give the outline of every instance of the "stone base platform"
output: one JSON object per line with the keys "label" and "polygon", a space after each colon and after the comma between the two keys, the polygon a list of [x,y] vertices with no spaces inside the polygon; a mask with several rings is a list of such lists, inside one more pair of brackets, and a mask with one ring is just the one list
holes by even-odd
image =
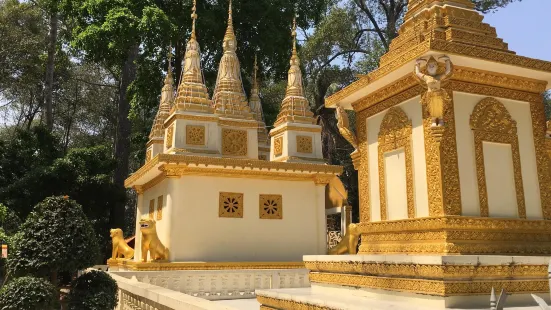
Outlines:
{"label": "stone base platform", "polygon": [[[309,287],[308,270],[304,268],[304,264],[282,263],[239,263],[235,262],[221,263],[208,263],[202,262],[190,263],[141,263],[137,266],[128,261],[120,266],[111,265],[109,273],[128,279],[133,279],[138,282],[157,286],[203,299],[212,300],[247,299],[256,297],[255,290],[260,289],[301,288]],[[139,270],[130,270],[131,266],[135,266]],[[142,271],[146,268],[159,271]]]}
{"label": "stone base platform", "polygon": [[[503,287],[510,295],[507,301],[507,306],[512,307],[535,306],[530,294],[535,293],[549,300],[548,264],[551,257],[533,256],[501,256],[479,255],[454,256],[428,255],[354,255],[324,256],[304,256],[305,267],[310,271],[310,281],[312,285],[310,289],[291,292],[286,290],[270,291],[257,291],[257,299],[263,304],[265,309],[301,309],[298,305],[310,304],[322,309],[354,309],[349,307],[337,307],[340,302],[350,303],[339,298],[355,298],[358,305],[362,305],[362,309],[385,309],[373,305],[389,302],[393,304],[404,302],[407,310],[416,305],[424,309],[442,309],[453,308],[466,309],[489,308],[490,293],[493,286],[498,293]],[[335,306],[319,305],[319,300],[335,302]],[[391,309],[403,309],[398,306]]]}

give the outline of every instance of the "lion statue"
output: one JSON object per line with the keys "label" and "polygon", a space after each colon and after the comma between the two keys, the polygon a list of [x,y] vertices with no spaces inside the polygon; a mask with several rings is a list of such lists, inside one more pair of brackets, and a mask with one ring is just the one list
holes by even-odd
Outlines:
{"label": "lion statue", "polygon": [[134,249],[129,246],[125,241],[123,235],[123,231],[118,228],[110,230],[110,235],[112,239],[112,259],[118,259],[124,257],[125,260],[131,260],[134,256]]}
{"label": "lion statue", "polygon": [[348,229],[345,235],[342,239],[340,243],[336,246],[328,250],[328,255],[335,255],[350,254],[352,255],[357,254],[357,248],[359,240],[360,233],[359,233],[357,224],[352,223],[348,225]]}
{"label": "lion statue", "polygon": [[149,252],[152,261],[164,261],[168,260],[169,256],[169,250],[161,242],[157,234],[156,227],[156,222],[151,219],[141,219],[139,223],[140,225],[140,230],[142,233],[141,248],[142,262],[147,262],[148,252]]}

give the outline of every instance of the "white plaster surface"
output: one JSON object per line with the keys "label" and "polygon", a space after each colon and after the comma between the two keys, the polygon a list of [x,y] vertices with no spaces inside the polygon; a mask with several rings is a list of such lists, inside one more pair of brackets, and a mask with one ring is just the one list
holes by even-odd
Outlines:
{"label": "white plaster surface", "polygon": [[[415,97],[400,104],[397,106],[403,109],[412,124],[412,153],[413,167],[415,217],[429,217],[427,183],[424,138],[424,132],[420,97]],[[370,195],[370,203],[371,221],[381,221],[380,206],[379,173],[378,162],[378,137],[381,123],[388,109],[369,118],[366,123],[368,140],[368,160]],[[408,218],[407,213],[407,200],[401,203],[402,205],[394,204],[391,208],[388,201],[396,197],[390,197],[406,192],[399,185],[395,184],[387,179],[387,211],[391,216],[397,215],[397,219]],[[390,162],[385,168],[388,177],[390,171],[394,171]],[[404,167],[401,178],[405,181],[405,160]],[[395,211],[395,207],[401,209]]]}
{"label": "white plaster surface", "polygon": [[514,173],[512,152],[510,144],[503,144],[487,142],[483,142],[484,161],[488,201],[489,217],[518,218],[518,205],[516,196],[515,179]]}
{"label": "white plaster surface", "polygon": [[[289,156],[292,157],[297,157],[317,159],[323,159],[321,135],[321,132],[314,132],[290,130],[286,130],[281,134],[271,137],[270,146],[271,146],[270,155],[270,160],[275,160]],[[297,151],[297,136],[307,136],[312,138],[312,153],[301,153]],[[309,129],[319,129],[320,125],[314,125],[295,123],[285,123],[271,130],[276,131],[285,127],[301,127]],[[275,151],[274,144],[275,139],[280,137],[282,137],[283,141],[283,145],[282,154],[278,156],[275,156],[274,151]]]}
{"label": "white plaster surface", "polygon": [[260,303],[255,299],[240,299],[238,300],[224,300],[212,301],[216,304],[230,306],[237,309],[244,310],[259,310],[260,308]]}
{"label": "white plaster surface", "polygon": [[[470,127],[470,118],[473,110],[476,104],[486,97],[484,96],[455,92],[454,95],[454,106],[456,126],[456,136],[458,151],[458,158],[462,205],[462,215],[467,216],[480,216],[480,209],[477,180],[473,133]],[[530,109],[529,103],[501,98],[496,98],[505,106],[512,117],[517,123],[517,132],[519,140],[519,146],[527,219],[543,219],[542,213],[534,145]],[[488,158],[488,160],[493,160],[493,158]]]}
{"label": "white plaster surface", "polygon": [[390,220],[408,219],[407,200],[406,167],[405,152],[403,147],[399,149],[384,154],[384,161],[386,177],[385,178],[387,209],[388,214],[387,219]]}

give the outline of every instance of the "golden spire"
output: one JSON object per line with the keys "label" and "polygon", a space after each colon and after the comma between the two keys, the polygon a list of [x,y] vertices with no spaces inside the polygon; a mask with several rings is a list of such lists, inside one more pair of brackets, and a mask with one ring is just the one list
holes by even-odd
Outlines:
{"label": "golden spire", "polygon": [[208,92],[203,79],[201,64],[200,46],[196,39],[196,21],[198,17],[196,10],[196,0],[194,0],[192,10],[192,27],[191,38],[187,43],[180,83],[176,100],[175,109],[177,111],[189,111],[213,113],[211,100],[209,98]]}
{"label": "golden spire", "polygon": [[257,60],[257,56],[255,55],[253,78],[252,84],[251,95],[249,99],[249,105],[255,119],[258,123],[258,139],[259,143],[266,144],[269,142],[268,134],[265,123],[264,118],[261,102],[259,95],[259,88],[257,76],[258,69]]}
{"label": "golden spire", "polygon": [[302,82],[302,73],[300,67],[300,59],[297,52],[296,43],[297,32],[296,29],[296,17],[293,21],[292,33],[293,45],[290,63],[290,68],[288,72],[288,83],[286,91],[286,95],[282,103],[280,112],[274,125],[277,126],[287,122],[293,122],[313,124],[315,122],[308,101],[304,96],[304,92]]}
{"label": "golden spire", "polygon": [[244,92],[240,69],[240,64],[236,54],[237,46],[237,42],[233,28],[232,5],[232,1],[230,0],[228,16],[228,26],[223,41],[223,48],[224,52],[220,63],[216,85],[213,97],[215,113],[235,118],[239,118],[252,119],[253,117],[248,104],[246,96]]}
{"label": "golden spire", "polygon": [[408,9],[406,14],[405,19],[406,20],[414,16],[419,12],[426,8],[432,7],[435,4],[443,6],[446,5],[458,6],[469,9],[474,9],[474,5],[471,0],[408,0]]}
{"label": "golden spire", "polygon": [[174,90],[173,85],[174,81],[173,77],[171,60],[172,62],[172,48],[170,45],[167,57],[168,61],[168,67],[166,76],[164,80],[164,85],[162,89],[161,96],[160,104],[149,136],[150,140],[160,140],[164,139],[164,124],[165,120],[169,117],[170,108],[174,100]]}

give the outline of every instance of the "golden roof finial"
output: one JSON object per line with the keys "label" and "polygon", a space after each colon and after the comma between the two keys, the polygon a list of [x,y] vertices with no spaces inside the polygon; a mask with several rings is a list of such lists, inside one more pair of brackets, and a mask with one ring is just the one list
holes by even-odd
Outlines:
{"label": "golden roof finial", "polygon": [[293,52],[292,50],[293,55],[295,55],[297,54],[296,43],[297,32],[296,31],[297,27],[296,26],[296,17],[293,18],[293,23],[292,32],[291,34],[293,38]]}
{"label": "golden roof finial", "polygon": [[255,53],[254,67],[252,68],[254,69],[253,74],[253,83],[252,88],[253,86],[253,91],[259,92],[258,91],[258,85],[257,74],[258,70],[257,59],[257,54]]}
{"label": "golden roof finial", "polygon": [[168,65],[167,72],[161,94],[161,98],[158,110],[149,136],[150,140],[162,140],[164,137],[164,121],[168,118],[169,114],[170,108],[174,101],[174,89],[173,85],[174,81],[173,77],[171,60],[172,62],[172,46],[170,45],[168,49],[167,57],[168,61]]}
{"label": "golden roof finial", "polygon": [[196,4],[197,6],[196,0],[193,0],[192,15],[191,14],[192,22],[192,30],[191,37],[192,39],[196,39],[196,21],[198,17],[198,16],[196,13]]}
{"label": "golden roof finial", "polygon": [[224,52],[229,51],[233,51],[234,53],[237,49],[237,42],[233,26],[233,17],[232,0],[230,0],[229,3],[228,20],[228,24],[227,28],[223,42],[223,46]]}

